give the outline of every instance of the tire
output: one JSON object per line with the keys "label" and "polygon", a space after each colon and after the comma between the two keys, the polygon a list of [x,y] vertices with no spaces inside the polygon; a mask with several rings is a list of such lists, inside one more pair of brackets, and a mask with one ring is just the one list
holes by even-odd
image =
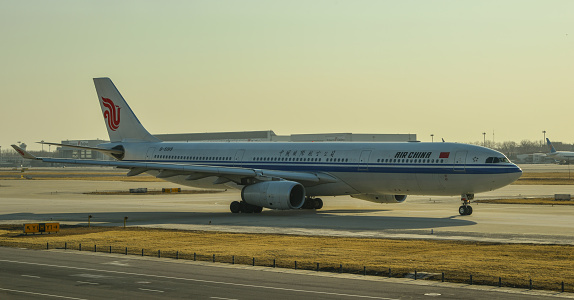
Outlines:
{"label": "tire", "polygon": [[237,213],[241,212],[241,203],[237,201],[233,201],[230,205],[230,209],[232,213]]}
{"label": "tire", "polygon": [[259,206],[255,206],[254,213],[261,213],[263,209],[263,207]]}
{"label": "tire", "polygon": [[467,206],[467,215],[471,215],[473,212],[473,210],[471,206]]}
{"label": "tire", "polygon": [[467,215],[467,211],[466,206],[462,205],[464,206],[460,206],[459,209],[459,214],[462,215]]}
{"label": "tire", "polygon": [[323,203],[322,199],[318,198],[315,198],[314,201],[313,206],[314,206],[313,208],[317,210],[321,209],[323,207]]}
{"label": "tire", "polygon": [[243,213],[253,213],[255,208],[255,206],[247,203],[245,202],[241,202],[242,208],[243,209],[241,209]]}
{"label": "tire", "polygon": [[314,203],[313,199],[309,198],[305,198],[304,204],[302,205],[301,209],[312,209],[314,207]]}

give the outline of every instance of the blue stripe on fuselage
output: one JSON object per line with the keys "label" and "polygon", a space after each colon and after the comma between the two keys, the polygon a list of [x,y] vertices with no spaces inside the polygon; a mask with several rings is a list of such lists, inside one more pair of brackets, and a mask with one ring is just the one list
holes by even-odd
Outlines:
{"label": "blue stripe on fuselage", "polygon": [[367,166],[362,166],[360,171],[357,163],[327,163],[305,162],[290,163],[280,162],[267,162],[263,163],[255,162],[241,162],[241,163],[225,161],[211,161],[208,163],[204,161],[155,160],[150,161],[134,160],[123,160],[143,163],[148,162],[183,164],[226,167],[237,167],[238,165],[242,168],[264,169],[271,170],[301,172],[342,172],[365,173],[392,173],[396,174],[405,173],[436,174],[500,174],[517,173],[522,172],[517,166],[513,165],[474,164],[467,165],[439,164],[370,164]]}

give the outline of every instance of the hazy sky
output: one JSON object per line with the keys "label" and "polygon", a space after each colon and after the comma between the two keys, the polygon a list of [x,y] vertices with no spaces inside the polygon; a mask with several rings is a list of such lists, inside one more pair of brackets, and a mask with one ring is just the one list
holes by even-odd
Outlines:
{"label": "hazy sky", "polygon": [[555,141],[574,143],[574,127],[571,117],[574,112],[574,1],[403,1],[212,1],[0,1],[0,89],[1,93],[0,142],[3,150],[18,141],[26,142],[30,149],[41,149],[35,142],[42,140],[56,142],[67,139],[108,139],[92,79],[96,77],[110,77],[150,133],[170,133],[271,130],[279,134],[347,132],[360,133],[416,133],[420,141],[430,141],[430,134],[455,142],[482,141],[484,131],[490,140],[494,130],[496,141],[542,140],[543,134]]}

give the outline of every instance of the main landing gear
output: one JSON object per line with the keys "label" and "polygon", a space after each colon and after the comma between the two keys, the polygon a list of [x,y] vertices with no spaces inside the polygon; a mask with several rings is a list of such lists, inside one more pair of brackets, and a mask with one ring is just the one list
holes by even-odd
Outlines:
{"label": "main landing gear", "polygon": [[470,205],[470,201],[474,199],[474,194],[462,194],[461,196],[461,200],[463,203],[459,208],[459,214],[462,215],[471,215],[473,211],[472,207]]}
{"label": "main landing gear", "polygon": [[[250,204],[243,201],[233,201],[230,205],[230,211],[233,213],[261,213],[263,208],[263,207]],[[323,203],[322,199],[318,198],[314,198],[306,197],[303,205],[300,209],[315,209],[317,210],[323,208]]]}
{"label": "main landing gear", "polygon": [[323,203],[322,199],[318,198],[314,198],[306,197],[303,206],[300,208],[305,209],[315,209],[317,210],[322,208],[323,207]]}
{"label": "main landing gear", "polygon": [[247,203],[243,201],[239,202],[240,201],[233,201],[230,205],[230,209],[232,213],[241,213],[239,212],[246,213],[261,213],[263,208],[263,207],[250,204]]}

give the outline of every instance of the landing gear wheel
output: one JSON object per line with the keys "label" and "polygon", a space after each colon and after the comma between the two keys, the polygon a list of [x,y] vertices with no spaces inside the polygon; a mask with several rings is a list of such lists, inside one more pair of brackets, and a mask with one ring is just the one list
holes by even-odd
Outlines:
{"label": "landing gear wheel", "polygon": [[314,206],[313,208],[317,210],[321,209],[323,207],[323,203],[322,199],[318,198],[315,198],[314,201],[313,206]]}
{"label": "landing gear wheel", "polygon": [[241,203],[237,201],[233,201],[230,205],[230,209],[232,213],[237,213],[241,212],[241,207],[242,207]]}
{"label": "landing gear wheel", "polygon": [[474,194],[462,194],[461,196],[461,200],[463,204],[463,205],[459,207],[459,214],[462,215],[471,215],[473,211],[472,207],[469,205],[471,200],[475,199],[474,198]]}
{"label": "landing gear wheel", "polygon": [[459,207],[459,214],[462,215],[471,215],[473,211],[472,207],[469,205],[464,205]]}
{"label": "landing gear wheel", "polygon": [[254,213],[261,213],[263,209],[263,207],[259,206],[255,206]]}
{"label": "landing gear wheel", "polygon": [[242,207],[241,211],[244,213],[253,213],[255,210],[255,206],[247,203],[245,202],[241,202]]}
{"label": "landing gear wheel", "polygon": [[312,209],[314,206],[314,199],[312,198],[307,197],[304,202],[301,208],[302,209]]}

